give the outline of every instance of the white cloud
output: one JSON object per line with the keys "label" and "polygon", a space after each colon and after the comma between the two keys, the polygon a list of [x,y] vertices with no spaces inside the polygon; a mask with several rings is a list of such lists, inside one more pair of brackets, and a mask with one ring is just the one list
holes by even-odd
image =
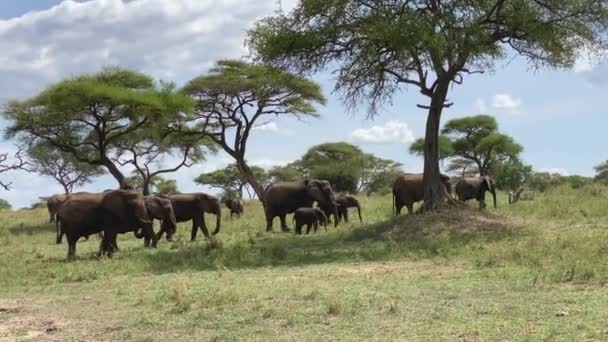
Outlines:
{"label": "white cloud", "polygon": [[354,130],[351,134],[351,137],[357,142],[381,144],[398,143],[410,144],[415,140],[412,132],[409,128],[407,124],[399,121],[389,121],[380,127],[376,125],[369,128],[363,129],[363,128]]}
{"label": "white cloud", "polygon": [[265,169],[269,169],[275,166],[284,166],[290,163],[292,161],[280,161],[269,159],[258,159],[260,160],[255,160],[250,162],[250,165],[258,166],[263,168]]}
{"label": "white cloud", "polygon": [[[243,41],[247,30],[255,20],[272,13],[277,7],[276,1],[238,0],[137,0],[133,1],[115,0],[96,0],[81,2],[67,0],[47,10],[27,13],[20,17],[0,21],[0,72],[3,76],[0,80],[0,88],[3,97],[19,97],[31,95],[50,83],[66,77],[88,72],[95,72],[104,66],[119,65],[148,72],[157,77],[183,82],[203,72],[216,60],[224,58],[239,58],[247,54]],[[291,3],[284,3],[283,8],[290,7]]]}
{"label": "white cloud", "polygon": [[511,110],[516,109],[520,107],[522,103],[521,99],[512,97],[511,95],[505,94],[498,94],[494,96],[492,104],[493,107],[499,109],[506,109]]}
{"label": "white cloud", "polygon": [[563,176],[568,176],[571,174],[566,170],[562,168],[550,167],[548,168],[539,168],[538,171],[540,172],[544,172],[552,174],[559,174]]}
{"label": "white cloud", "polygon": [[258,131],[278,132],[280,130],[279,129],[278,125],[274,122],[268,122],[255,127],[251,130]]}

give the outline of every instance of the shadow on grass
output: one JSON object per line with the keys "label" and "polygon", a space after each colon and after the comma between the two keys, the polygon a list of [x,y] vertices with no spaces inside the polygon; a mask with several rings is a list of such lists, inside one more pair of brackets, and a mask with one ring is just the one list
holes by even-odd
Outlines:
{"label": "shadow on grass", "polygon": [[7,228],[8,232],[13,235],[34,235],[43,233],[54,232],[56,231],[55,223],[30,224],[20,223],[19,224],[11,226]]}
{"label": "shadow on grass", "polygon": [[523,230],[501,217],[492,214],[469,209],[464,209],[409,216],[403,216],[349,230],[342,228],[337,232],[326,234],[322,232],[309,236],[296,237],[291,234],[269,234],[224,246],[216,241],[207,242],[203,247],[199,244],[181,246],[171,250],[161,250],[146,255],[150,272],[163,273],[192,270],[236,269],[281,266],[298,266],[338,262],[381,261],[407,257],[419,259],[456,256],[465,251],[468,245],[519,237],[526,233]]}

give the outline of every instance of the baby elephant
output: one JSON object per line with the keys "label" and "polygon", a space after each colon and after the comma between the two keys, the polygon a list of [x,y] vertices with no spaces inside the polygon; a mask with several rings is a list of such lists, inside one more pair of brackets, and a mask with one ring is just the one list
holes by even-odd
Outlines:
{"label": "baby elephant", "polygon": [[306,235],[310,232],[311,228],[314,228],[314,232],[316,232],[318,228],[319,224],[323,225],[326,231],[327,222],[327,218],[325,214],[320,209],[316,208],[304,208],[300,208],[295,211],[293,217],[293,221],[295,221],[295,234],[302,235],[302,226],[307,225]]}
{"label": "baby elephant", "polygon": [[230,211],[230,216],[232,219],[235,214],[239,219],[241,215],[244,212],[243,203],[240,199],[228,199],[223,202]]}

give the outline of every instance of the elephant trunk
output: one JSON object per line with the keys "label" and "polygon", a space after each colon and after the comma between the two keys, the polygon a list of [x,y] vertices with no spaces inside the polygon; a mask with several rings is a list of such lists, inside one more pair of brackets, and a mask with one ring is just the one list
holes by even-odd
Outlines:
{"label": "elephant trunk", "polygon": [[213,235],[217,235],[220,231],[221,221],[221,210],[218,204],[216,215],[216,227],[213,233]]}
{"label": "elephant trunk", "polygon": [[494,208],[497,208],[497,201],[495,188],[492,188],[491,192],[493,196],[493,202]]}

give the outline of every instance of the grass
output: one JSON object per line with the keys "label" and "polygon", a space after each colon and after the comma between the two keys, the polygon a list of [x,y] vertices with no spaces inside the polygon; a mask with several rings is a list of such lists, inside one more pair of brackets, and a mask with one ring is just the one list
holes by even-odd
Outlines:
{"label": "grass", "polygon": [[111,259],[97,259],[94,255],[99,242],[96,236],[77,244],[77,261],[65,261],[66,245],[54,245],[54,227],[46,222],[45,210],[0,213],[0,339],[65,340],[119,340],[158,341],[167,340],[286,340],[445,340],[464,341],[513,339],[522,341],[553,340],[608,339],[606,315],[608,272],[608,187],[590,186],[580,189],[556,188],[510,207],[501,196],[498,210],[478,211],[472,202],[470,209],[392,218],[390,197],[362,197],[364,223],[355,222],[302,238],[279,232],[277,219],[274,234],[265,234],[263,214],[258,203],[247,203],[244,218],[231,220],[225,211],[220,238],[208,241],[188,242],[189,224],[180,224],[176,242],[161,241],[157,250],[143,248],[143,242],[128,235],[119,237],[120,252]]}

